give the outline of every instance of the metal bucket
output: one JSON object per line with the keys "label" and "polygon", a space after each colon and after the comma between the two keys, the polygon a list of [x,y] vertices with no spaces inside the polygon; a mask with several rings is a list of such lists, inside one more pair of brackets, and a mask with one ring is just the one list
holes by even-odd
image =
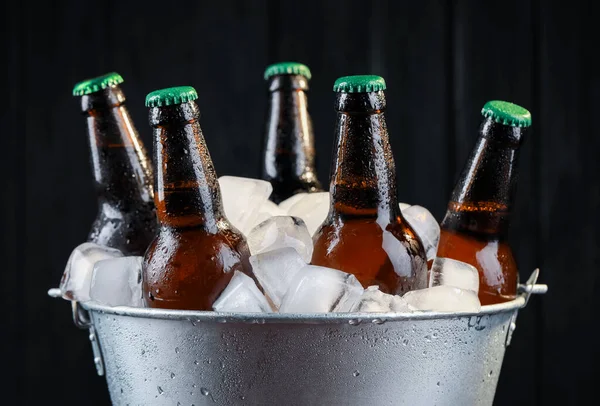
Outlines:
{"label": "metal bucket", "polygon": [[547,286],[535,284],[538,274],[536,269],[526,285],[520,285],[520,295],[511,302],[484,307],[480,313],[342,314],[295,315],[291,314],[240,314],[117,307],[107,307],[91,302],[73,305],[75,322],[79,327],[89,328],[98,373],[106,376],[112,402],[116,405],[238,405],[488,405],[492,404],[505,350],[510,342],[518,310],[524,307],[532,293],[545,293]]}

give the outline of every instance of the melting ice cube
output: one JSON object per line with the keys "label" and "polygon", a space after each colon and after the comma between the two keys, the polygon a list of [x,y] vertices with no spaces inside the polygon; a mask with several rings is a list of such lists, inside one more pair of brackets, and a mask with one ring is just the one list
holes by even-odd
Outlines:
{"label": "melting ice cube", "polygon": [[266,200],[259,209],[257,216],[254,222],[250,228],[251,230],[258,225],[263,222],[274,216],[285,216],[286,212],[278,207],[277,205],[269,200]]}
{"label": "melting ice cube", "polygon": [[279,203],[278,208],[287,213],[290,208],[296,203],[304,198],[309,193],[298,193],[294,195],[283,201]]}
{"label": "melting ice cube", "polygon": [[369,286],[361,296],[359,301],[355,305],[351,311],[354,312],[410,312],[410,308],[404,299],[399,296],[382,293],[377,286]]}
{"label": "melting ice cube", "polygon": [[457,312],[462,311],[475,313],[481,311],[481,305],[476,293],[472,291],[460,289],[452,286],[435,286],[435,287],[407,292],[403,297],[407,304],[419,310],[428,311],[451,312]]}
{"label": "melting ice cube", "polygon": [[330,198],[328,192],[320,192],[316,193],[308,193],[301,199],[300,199],[288,209],[288,215],[298,217],[304,220],[311,236],[314,234],[326,218],[329,212]]}
{"label": "melting ice cube", "polygon": [[89,295],[93,268],[95,263],[101,260],[113,258],[122,257],[123,255],[119,250],[89,242],[80,245],[73,250],[68,261],[60,283],[60,289],[64,298],[69,300],[86,301],[90,299]]}
{"label": "melting ice cube", "polygon": [[267,300],[258,288],[252,278],[241,272],[235,271],[234,275],[228,285],[218,298],[213,304],[213,310],[221,312],[272,312]]}
{"label": "melting ice cube", "polygon": [[141,274],[143,257],[139,256],[131,256],[111,259],[107,259],[96,262],[93,269],[90,292],[91,299],[100,303],[110,306],[121,306],[144,307],[141,284]]}
{"label": "melting ice cube", "polygon": [[276,308],[280,307],[282,299],[287,290],[293,278],[306,264],[294,248],[283,248],[251,256],[250,261],[255,275],[268,297]]}
{"label": "melting ice cube", "polygon": [[276,216],[268,219],[255,227],[248,235],[247,240],[250,251],[253,255],[281,248],[288,247],[294,248],[301,256],[306,263],[310,262],[313,250],[313,245],[311,236],[303,220],[299,218],[287,216]]}
{"label": "melting ice cube", "polygon": [[363,289],[359,281],[352,275],[333,269],[317,266],[307,265],[294,276],[286,293],[283,298],[280,308],[280,313],[310,313],[333,312],[349,312],[360,299]]}
{"label": "melting ice cube", "polygon": [[408,222],[415,232],[420,238],[423,244],[426,254],[427,260],[433,260],[435,257],[440,236],[440,227],[434,216],[424,207],[416,205],[412,205],[407,208],[402,210],[402,215]]}
{"label": "melting ice cube", "polygon": [[268,199],[272,191],[272,187],[270,183],[262,180],[249,178],[226,176],[221,176],[218,180],[220,186],[225,214],[230,222],[239,230],[244,233],[248,232],[256,222],[260,210],[263,205]]}
{"label": "melting ice cube", "polygon": [[429,285],[430,287],[444,285],[456,287],[461,289],[468,290],[478,293],[479,289],[479,277],[478,270],[473,266],[463,262],[448,258],[437,257],[434,261],[431,271]]}

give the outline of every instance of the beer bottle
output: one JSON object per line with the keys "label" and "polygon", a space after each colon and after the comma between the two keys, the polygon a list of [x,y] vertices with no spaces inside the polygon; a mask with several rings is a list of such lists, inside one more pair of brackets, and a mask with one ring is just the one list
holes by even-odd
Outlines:
{"label": "beer bottle", "polygon": [[237,269],[253,277],[249,261],[249,251],[245,238],[227,219],[224,212],[216,173],[199,124],[200,113],[196,102],[197,94],[193,87],[185,86],[153,91],[146,96],[146,105],[149,109],[149,122],[153,129],[155,169],[154,187],[159,229],[145,255],[143,265],[143,291],[147,307],[193,310],[212,310],[212,305],[226,286]]}
{"label": "beer bottle", "polygon": [[271,200],[278,203],[299,192],[310,192],[321,191],[321,185],[317,178],[315,166],[315,153],[312,122],[307,109],[307,100],[308,82],[311,77],[310,69],[305,65],[293,62],[283,62],[268,66],[263,77],[268,81],[269,95],[269,103],[265,135],[263,142],[264,155],[263,166],[263,178],[271,183],[273,187]]}
{"label": "beer bottle", "polygon": [[378,76],[366,75],[342,77],[335,81],[334,88],[336,93],[335,108],[337,112],[336,139],[332,164],[330,186],[331,201],[329,215],[314,236],[314,248],[312,264],[338,269],[356,276],[363,286],[378,285],[383,292],[397,294],[426,287],[427,279],[426,257],[422,243],[401,213],[397,199],[395,166],[385,118],[386,100],[383,91],[386,87],[384,79]]}
{"label": "beer bottle", "polygon": [[482,109],[483,120],[479,129],[479,137],[463,171],[453,191],[446,214],[441,224],[441,233],[437,255],[462,261],[478,268],[480,279],[479,297],[482,305],[498,303],[514,299],[516,295],[518,276],[517,266],[511,249],[507,240],[507,236],[517,177],[517,155],[524,136],[531,123],[531,115],[526,109],[511,103],[500,101],[489,101]]}
{"label": "beer bottle", "polygon": [[127,255],[143,255],[154,235],[156,228],[156,219],[153,200],[151,164],[125,104],[126,98],[119,85],[124,81],[118,73],[110,73],[105,75],[83,81],[75,85],[72,95],[81,97],[82,112],[87,119],[88,135],[99,210],[88,237],[88,241],[118,249]]}

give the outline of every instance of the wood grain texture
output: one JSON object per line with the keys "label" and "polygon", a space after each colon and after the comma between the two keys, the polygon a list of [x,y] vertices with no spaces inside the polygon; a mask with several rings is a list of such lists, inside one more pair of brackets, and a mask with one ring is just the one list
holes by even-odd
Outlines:
{"label": "wood grain texture", "polygon": [[65,0],[49,3],[5,2],[3,46],[7,57],[3,105],[3,145],[0,172],[5,174],[0,210],[3,268],[0,278],[2,307],[8,311],[3,322],[2,347],[12,372],[3,381],[14,404],[44,404],[49,398],[68,399],[75,404],[109,405],[105,381],[96,376],[87,334],[74,328],[67,303],[45,297],[47,289],[57,285],[71,249],[84,240],[96,211],[84,120],[70,88],[79,80],[113,70],[122,74],[131,115],[148,149],[152,147],[144,102],[145,93],[160,87],[191,84],[198,90],[202,127],[218,173],[258,177],[267,98],[262,72],[268,63],[292,59],[308,64],[313,72],[309,102],[314,125],[320,180],[328,184],[335,118],[332,85],[337,76],[367,73],[384,75],[388,85],[388,124],[396,161],[400,201],[425,205],[441,220],[452,187],[475,141],[482,105],[491,98],[517,102],[533,111],[533,127],[519,155],[520,175],[511,238],[523,280],[539,265],[543,282],[551,286],[547,297],[535,297],[519,315],[517,331],[506,354],[495,405],[579,404],[592,397],[600,351],[597,346],[598,326],[594,317],[600,289],[597,270],[600,266],[600,164],[597,158],[600,145],[595,114],[600,108],[600,66],[595,57],[599,36],[593,22],[598,22],[600,6],[591,1],[545,2],[540,0],[492,2],[468,0],[382,1],[315,1],[180,1],[172,4],[109,0],[101,4]]}

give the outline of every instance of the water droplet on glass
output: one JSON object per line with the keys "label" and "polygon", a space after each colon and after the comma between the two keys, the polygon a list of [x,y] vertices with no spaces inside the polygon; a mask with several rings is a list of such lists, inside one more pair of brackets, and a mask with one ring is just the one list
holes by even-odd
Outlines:
{"label": "water droplet on glass", "polygon": [[171,375],[171,379],[174,379],[175,375],[172,371],[170,377]]}
{"label": "water droplet on glass", "polygon": [[361,320],[359,319],[351,319],[347,321],[350,325],[354,325],[355,326],[360,324],[361,322]]}
{"label": "water droplet on glass", "polygon": [[441,383],[439,380],[437,383],[438,388],[439,387]]}
{"label": "water droplet on glass", "polygon": [[361,373],[357,370],[356,369],[353,373],[353,374],[354,377],[358,377],[360,374]]}
{"label": "water droplet on glass", "polygon": [[196,360],[194,360],[194,364],[197,365],[199,365],[199,362]]}
{"label": "water droplet on glass", "polygon": [[161,396],[164,392],[163,389],[159,386],[157,386],[158,392]]}
{"label": "water droplet on glass", "polygon": [[180,350],[179,347],[176,347],[175,350],[176,353],[179,353]]}
{"label": "water droplet on glass", "polygon": [[145,350],[142,349],[141,354],[144,355],[145,354]]}
{"label": "water droplet on glass", "polygon": [[242,400],[245,400],[245,396],[241,395],[243,396],[240,396],[241,401]]}
{"label": "water droplet on glass", "polygon": [[489,374],[488,375],[490,378],[493,374],[493,370],[490,370]]}
{"label": "water droplet on glass", "polygon": [[201,388],[201,390],[200,390],[202,394],[202,395],[206,396],[210,395],[210,392],[205,388]]}
{"label": "water droplet on glass", "polygon": [[372,323],[375,324],[379,325],[384,324],[385,320],[378,318],[376,318],[372,320]]}

